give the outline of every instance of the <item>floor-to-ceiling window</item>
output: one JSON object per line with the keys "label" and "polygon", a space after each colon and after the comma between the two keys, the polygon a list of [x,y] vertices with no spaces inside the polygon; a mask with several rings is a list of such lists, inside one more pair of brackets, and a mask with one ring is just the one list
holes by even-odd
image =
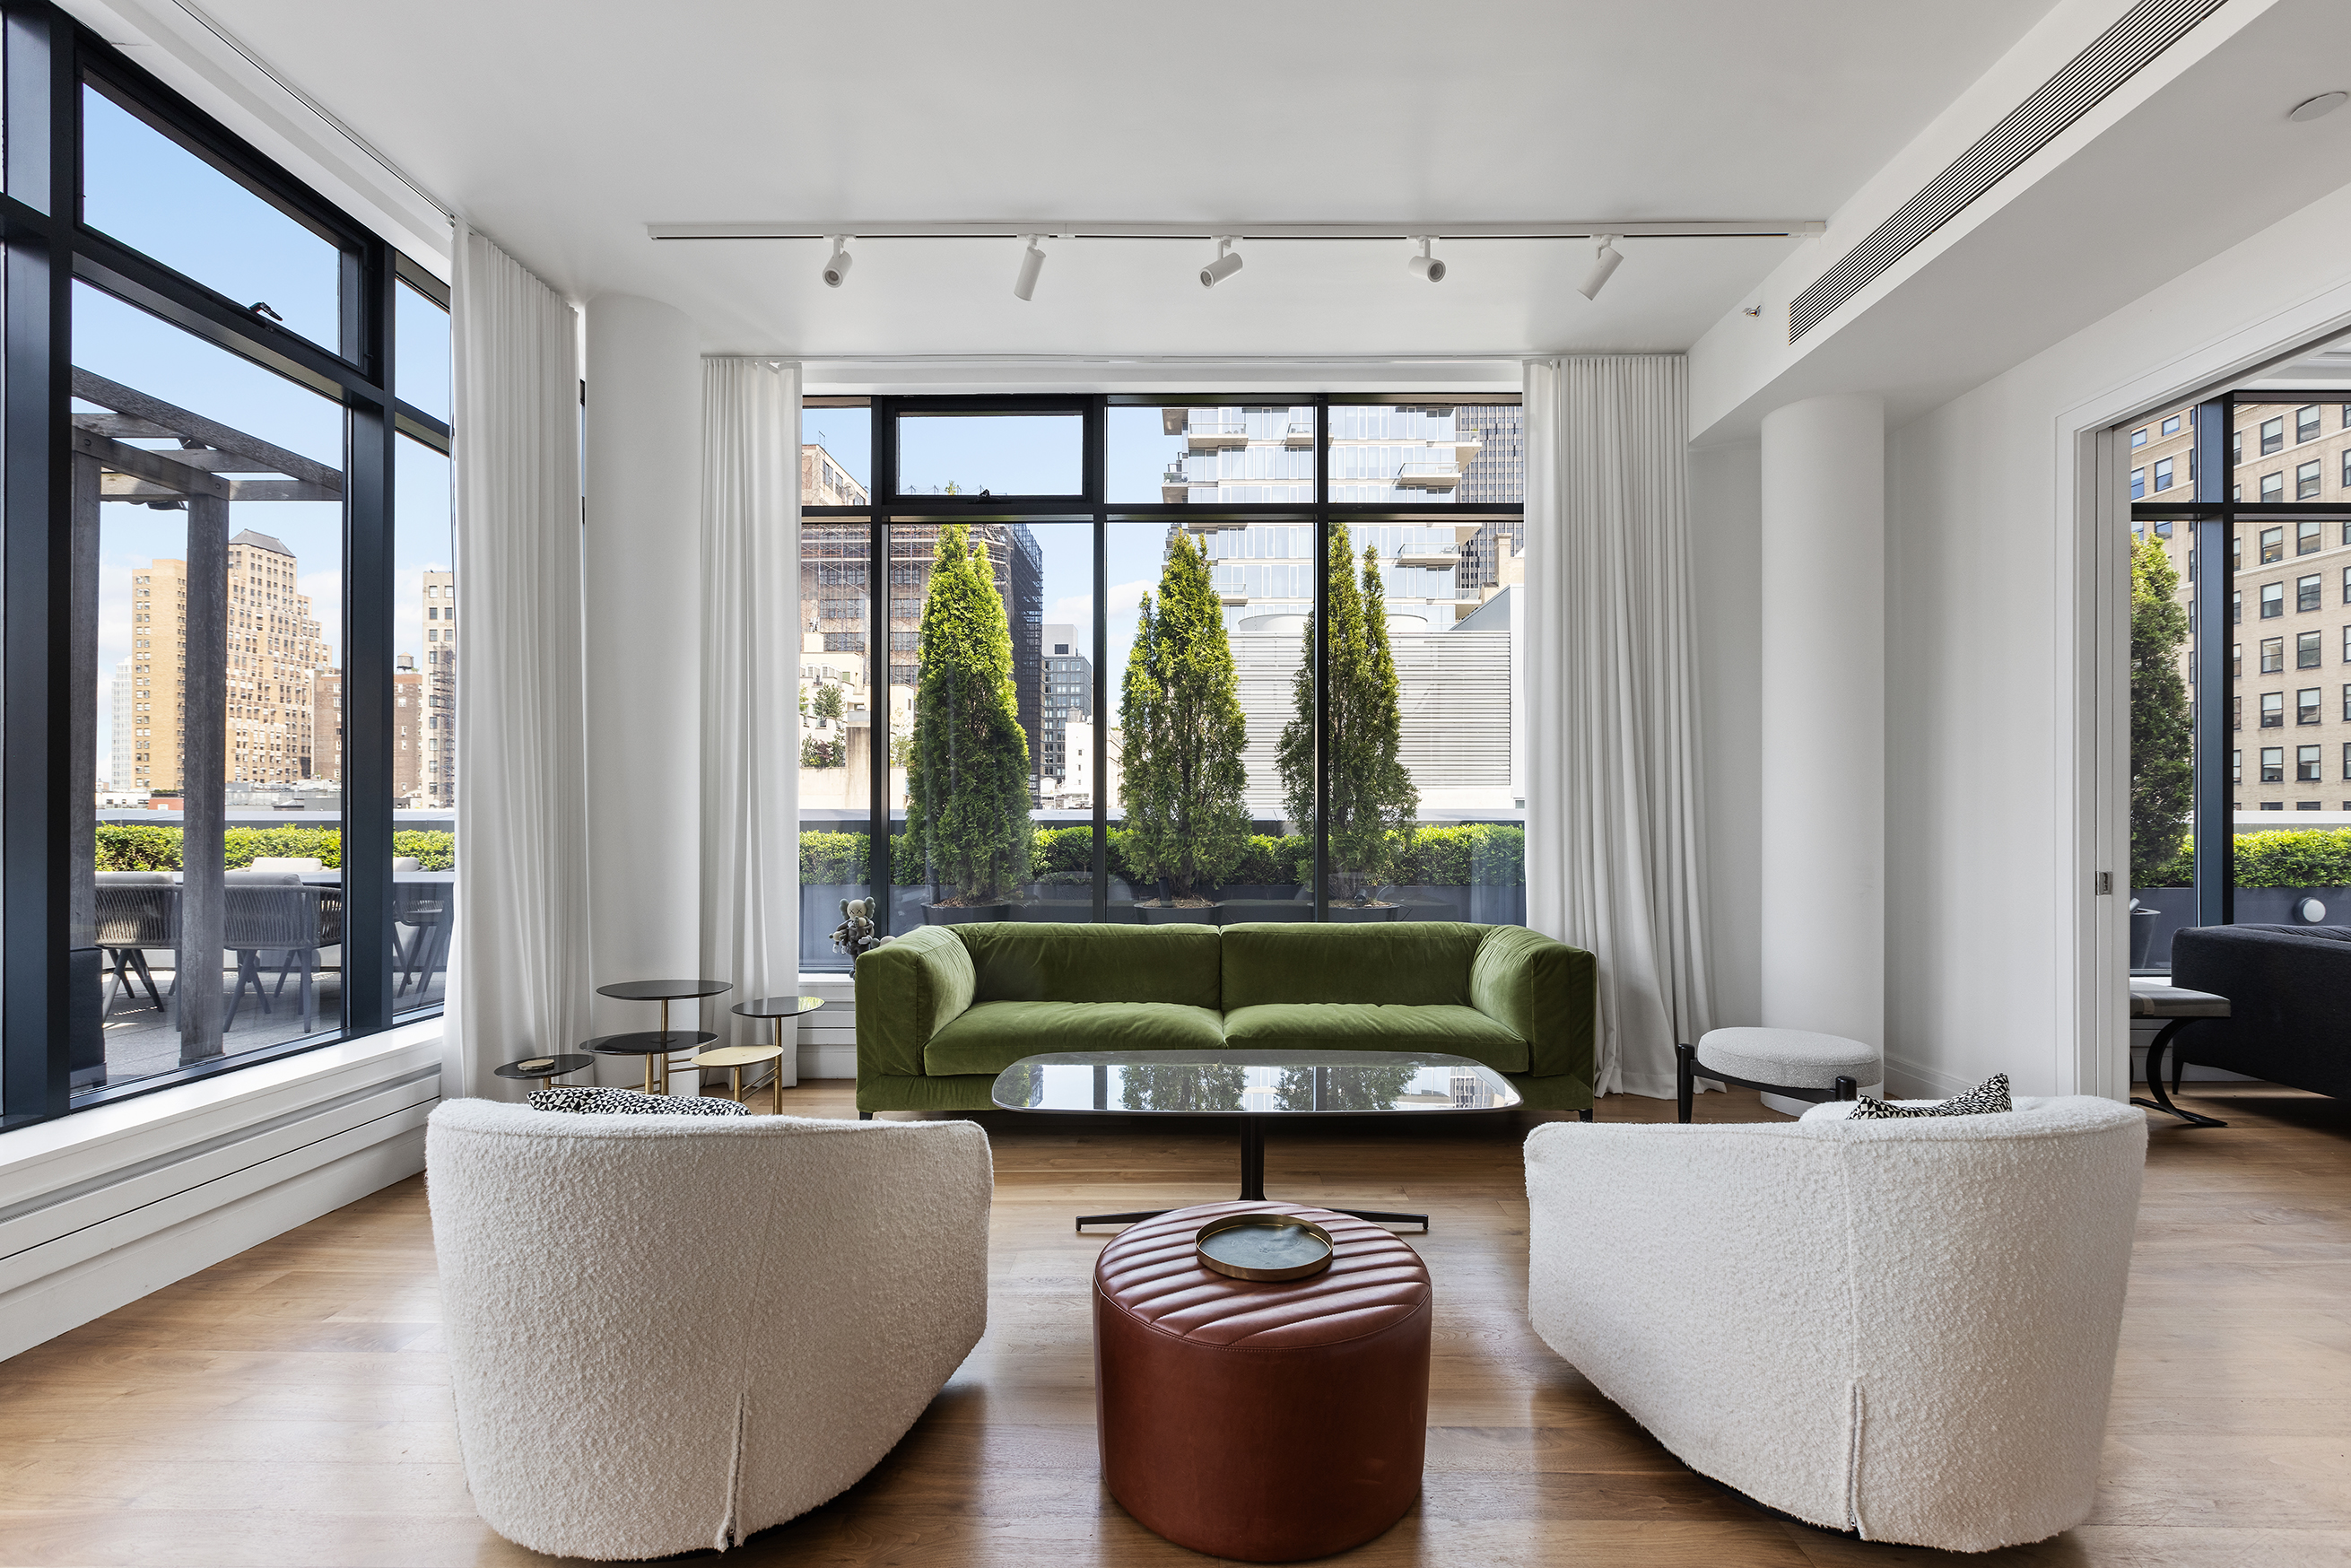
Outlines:
{"label": "floor-to-ceiling window", "polygon": [[47,5],[5,5],[5,722],[0,820],[0,1114],[10,1125],[366,1031],[441,1002],[453,862],[456,588],[451,570],[446,287]]}
{"label": "floor-to-ceiling window", "polygon": [[1516,398],[1299,396],[810,400],[803,413],[801,627],[803,962],[846,967],[831,941],[841,901],[873,896],[883,932],[976,918],[1226,924],[1270,920],[1523,920],[1523,748],[1519,732],[1523,445]]}
{"label": "floor-to-ceiling window", "polygon": [[2326,344],[2242,387],[2152,413],[2120,431],[2131,472],[2133,600],[2131,869],[2134,968],[2166,972],[2171,934],[2187,924],[2340,922],[2351,902],[2351,381],[2339,349]]}

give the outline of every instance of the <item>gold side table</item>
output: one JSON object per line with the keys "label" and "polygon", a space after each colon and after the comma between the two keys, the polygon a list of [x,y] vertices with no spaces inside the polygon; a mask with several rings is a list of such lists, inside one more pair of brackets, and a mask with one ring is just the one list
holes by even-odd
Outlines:
{"label": "gold side table", "polygon": [[[780,1114],[783,1054],[795,1047],[786,1038],[784,1021],[820,1009],[825,1004],[821,998],[799,996],[759,998],[734,1005],[729,1010],[741,1017],[773,1019],[773,1033],[768,1048],[728,1048],[732,1050],[759,1050],[764,1053],[755,1060],[767,1061],[766,1052],[772,1051],[776,1061],[774,1080],[776,1113]],[[716,1053],[705,1052],[698,1060],[717,1066],[728,1066],[726,1061],[712,1060]]]}
{"label": "gold side table", "polygon": [[775,1114],[780,1114],[781,1061],[783,1048],[777,1044],[725,1047],[704,1051],[684,1065],[693,1068],[722,1068],[730,1071],[730,1096],[738,1103],[743,1102],[744,1092],[741,1075],[744,1068],[772,1061],[777,1062],[777,1070],[773,1076]]}

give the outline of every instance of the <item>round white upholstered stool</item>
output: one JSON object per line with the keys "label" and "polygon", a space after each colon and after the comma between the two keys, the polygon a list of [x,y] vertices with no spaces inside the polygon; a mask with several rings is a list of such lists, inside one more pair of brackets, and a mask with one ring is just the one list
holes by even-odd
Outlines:
{"label": "round white upholstered stool", "polygon": [[1884,1093],[1883,1057],[1877,1049],[1846,1038],[1812,1031],[1741,1026],[1710,1030],[1696,1045],[1677,1044],[1677,1120],[1690,1122],[1695,1078],[1704,1077],[1760,1090],[1768,1107],[1792,1115],[1802,1114],[1808,1104]]}

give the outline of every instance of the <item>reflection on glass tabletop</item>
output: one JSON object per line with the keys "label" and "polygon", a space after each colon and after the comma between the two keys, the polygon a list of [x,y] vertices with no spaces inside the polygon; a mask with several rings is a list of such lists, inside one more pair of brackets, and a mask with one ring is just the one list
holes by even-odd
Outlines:
{"label": "reflection on glass tabletop", "polygon": [[732,1013],[753,1018],[773,1018],[794,1017],[821,1009],[825,1005],[822,998],[785,996],[751,999],[734,1005],[730,1009]]}
{"label": "reflection on glass tabletop", "polygon": [[1325,1051],[1053,1052],[1022,1059],[998,1075],[991,1092],[995,1105],[1011,1110],[1207,1114],[1359,1114],[1394,1112],[1504,1110],[1520,1104],[1520,1097],[1501,1074],[1468,1058],[1437,1053]]}
{"label": "reflection on glass tabletop", "polygon": [[639,1000],[674,1000],[718,995],[733,989],[731,983],[717,979],[690,978],[686,979],[661,979],[616,983],[599,987],[599,994],[622,999]]}

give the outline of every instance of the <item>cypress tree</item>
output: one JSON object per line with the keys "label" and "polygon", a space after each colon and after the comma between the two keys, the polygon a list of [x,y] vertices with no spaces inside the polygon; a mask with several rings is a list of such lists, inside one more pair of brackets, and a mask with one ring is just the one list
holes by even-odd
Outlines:
{"label": "cypress tree", "polygon": [[2193,797],[2193,735],[2178,658],[2189,634],[2188,615],[2178,599],[2179,577],[2160,539],[2150,537],[2136,541],[2132,553],[2131,664],[2130,668],[2131,776],[2129,817],[2132,887],[2168,885],[2178,875],[2172,865],[2181,852]]}
{"label": "cypress tree", "polygon": [[[1328,831],[1332,899],[1361,903],[1383,881],[1397,850],[1396,835],[1410,827],[1419,806],[1416,789],[1399,758],[1401,733],[1400,689],[1386,628],[1384,584],[1373,546],[1363,551],[1360,580],[1354,577],[1351,538],[1343,523],[1332,523],[1330,539],[1328,673],[1330,682]],[[1314,810],[1314,696],[1312,669],[1315,625],[1311,615],[1305,628],[1301,663],[1292,686],[1296,716],[1284,729],[1276,754],[1290,819],[1311,825]]]}
{"label": "cypress tree", "polygon": [[940,529],[920,628],[917,685],[908,779],[909,822],[930,882],[954,885],[964,904],[995,903],[1026,876],[1032,841],[1028,738],[1019,721],[1008,622],[984,549],[973,548],[965,524],[947,524]]}
{"label": "cypress tree", "polygon": [[1124,855],[1128,865],[1144,877],[1163,880],[1169,898],[1197,896],[1229,874],[1246,854],[1250,823],[1244,802],[1246,723],[1238,698],[1237,673],[1208,563],[1187,532],[1178,528],[1166,553],[1156,609],[1148,591],[1141,598],[1138,627],[1123,683],[1120,709],[1123,745],[1121,797],[1125,821]]}

